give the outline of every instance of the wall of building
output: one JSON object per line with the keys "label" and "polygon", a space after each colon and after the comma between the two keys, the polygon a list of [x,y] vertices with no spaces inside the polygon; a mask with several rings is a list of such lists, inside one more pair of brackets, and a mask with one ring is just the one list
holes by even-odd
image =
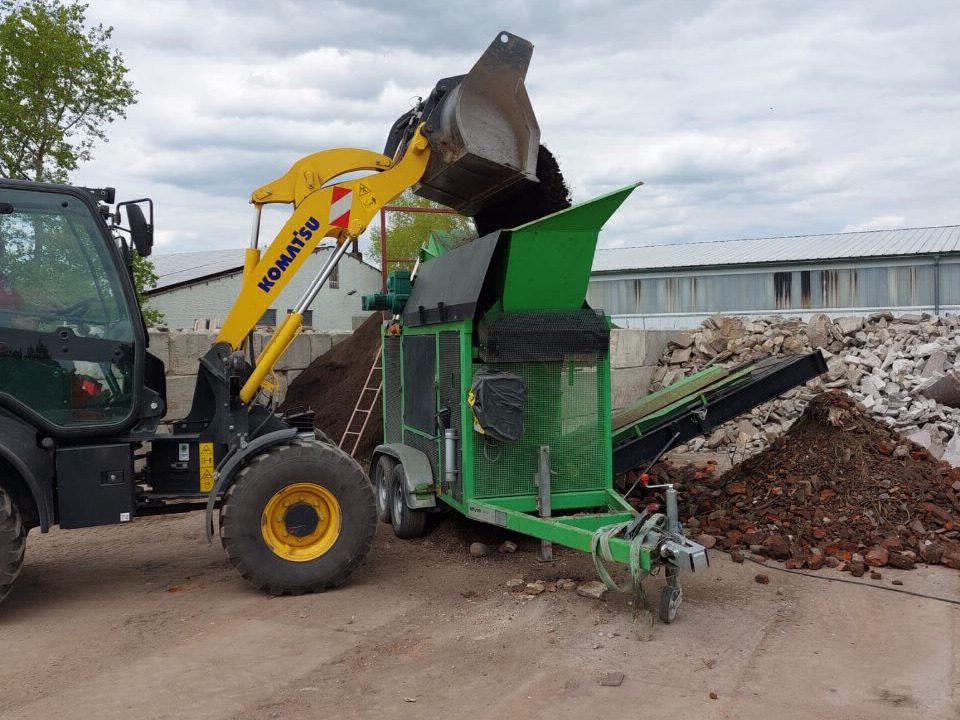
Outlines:
{"label": "wall of building", "polygon": [[591,280],[588,299],[592,306],[604,309],[619,326],[653,329],[697,327],[706,318],[718,312],[749,317],[780,315],[800,316],[807,319],[814,314],[824,312],[834,317],[890,310],[896,314],[925,312],[954,313],[960,308],[960,258],[911,257],[892,260],[866,260],[853,263],[787,264],[780,266],[666,271],[595,275]]}
{"label": "wall of building", "polygon": [[[242,275],[238,273],[150,294],[149,304],[164,313],[166,326],[172,329],[193,329],[195,320],[202,318],[210,319],[225,318],[240,292],[242,285]],[[341,260],[338,269],[338,288],[323,287],[311,307],[313,329],[329,332],[350,332],[355,325],[352,318],[369,316],[361,310],[362,295],[378,291],[382,283],[380,271],[348,255]],[[331,252],[332,248],[321,248],[308,259],[301,270],[289,282],[279,295],[274,305],[278,321],[296,304]]]}

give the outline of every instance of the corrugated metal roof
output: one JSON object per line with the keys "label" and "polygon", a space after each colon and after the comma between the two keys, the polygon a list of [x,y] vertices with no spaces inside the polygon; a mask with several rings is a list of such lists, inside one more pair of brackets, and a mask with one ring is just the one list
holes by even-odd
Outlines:
{"label": "corrugated metal roof", "polygon": [[222,250],[191,252],[151,256],[158,279],[154,291],[169,286],[198,280],[204,277],[220,274],[232,270],[242,269],[244,262],[244,249],[226,249]]}
{"label": "corrugated metal roof", "polygon": [[597,273],[622,271],[787,262],[798,262],[945,253],[960,253],[960,225],[838,233],[832,234],[748,239],[597,249],[593,269]]}

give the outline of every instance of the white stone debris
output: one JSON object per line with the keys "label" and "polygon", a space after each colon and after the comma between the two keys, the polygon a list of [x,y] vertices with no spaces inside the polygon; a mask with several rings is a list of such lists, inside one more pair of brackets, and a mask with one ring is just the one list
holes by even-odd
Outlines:
{"label": "white stone debris", "polygon": [[711,365],[732,367],[773,355],[807,353],[820,347],[829,367],[823,376],[751,411],[746,415],[717,429],[706,438],[698,438],[677,449],[681,452],[705,449],[731,454],[736,462],[763,449],[791,426],[815,394],[830,389],[842,390],[859,402],[870,416],[955,466],[960,466],[960,316],[905,315],[898,318],[886,311],[863,317],[843,317],[833,320],[825,314],[816,314],[807,321],[777,316],[747,321],[737,317],[718,315],[708,318],[697,331],[678,332],[665,349],[652,382],[651,392]]}

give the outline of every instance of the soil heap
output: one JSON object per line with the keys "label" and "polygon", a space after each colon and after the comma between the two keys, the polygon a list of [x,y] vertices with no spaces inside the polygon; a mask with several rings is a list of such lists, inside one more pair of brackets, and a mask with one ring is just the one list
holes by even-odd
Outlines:
{"label": "soil heap", "polygon": [[[281,409],[287,411],[311,409],[315,412],[315,425],[335,442],[339,442],[356,404],[380,345],[381,313],[374,313],[348,338],[334,345],[332,349],[314,360],[290,385]],[[369,460],[374,448],[382,442],[383,428],[381,406],[379,399],[355,454],[358,460]],[[363,419],[357,418],[353,430],[359,430]]]}
{"label": "soil heap", "polygon": [[834,391],[817,395],[794,425],[768,448],[720,476],[710,467],[680,471],[668,465],[657,471],[657,481],[669,480],[681,484],[682,516],[690,534],[702,533],[739,559],[744,549],[786,563],[788,567],[818,569],[825,564],[862,575],[870,565],[911,569],[916,562],[940,563],[960,570],[960,471],[934,459],[928,452],[872,419],[850,397]]}

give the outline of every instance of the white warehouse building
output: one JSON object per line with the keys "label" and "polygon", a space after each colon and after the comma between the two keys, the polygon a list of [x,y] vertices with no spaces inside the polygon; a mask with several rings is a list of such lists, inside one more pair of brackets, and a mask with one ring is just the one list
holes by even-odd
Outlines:
{"label": "white warehouse building", "polygon": [[[152,258],[158,278],[156,286],[145,293],[150,306],[164,313],[164,325],[172,329],[193,329],[198,322],[210,321],[211,328],[227,316],[241,290],[244,256],[244,249],[221,250],[157,255]],[[362,261],[360,255],[346,254],[305,315],[304,326],[326,332],[351,332],[359,321],[370,315],[361,310],[361,296],[380,290],[382,284],[380,270]],[[334,249],[329,246],[322,246],[316,250],[278,296],[273,306],[264,314],[259,324],[274,327],[296,304]]]}
{"label": "white warehouse building", "polygon": [[896,314],[913,313],[956,314],[960,309],[960,226],[933,227],[649,246],[597,249],[587,298],[592,306],[606,311],[618,326],[657,329],[679,329],[697,327],[705,318],[718,312],[751,317],[778,315],[807,317],[820,312],[835,316],[865,314],[888,309]]}

